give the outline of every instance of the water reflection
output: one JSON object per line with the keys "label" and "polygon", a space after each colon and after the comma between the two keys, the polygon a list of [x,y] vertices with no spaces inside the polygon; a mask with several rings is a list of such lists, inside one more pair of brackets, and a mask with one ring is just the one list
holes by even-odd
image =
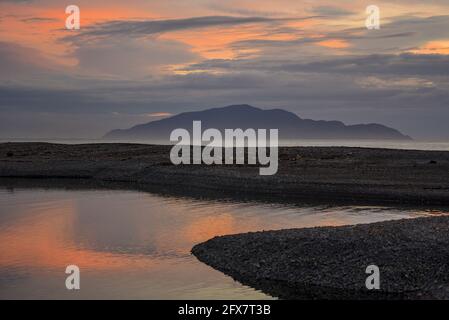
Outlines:
{"label": "water reflection", "polygon": [[[425,211],[364,207],[313,207],[303,208],[249,203],[211,202],[172,198],[166,198],[145,193],[120,191],[70,191],[27,189],[0,190],[0,298],[143,298],[147,299],[170,298],[212,298],[234,299],[271,298],[262,293],[241,285],[230,278],[197,261],[189,252],[193,245],[219,235],[262,230],[325,225],[341,225],[427,215]],[[71,264],[79,265],[81,272],[81,290],[74,292],[65,290],[65,267]]]}

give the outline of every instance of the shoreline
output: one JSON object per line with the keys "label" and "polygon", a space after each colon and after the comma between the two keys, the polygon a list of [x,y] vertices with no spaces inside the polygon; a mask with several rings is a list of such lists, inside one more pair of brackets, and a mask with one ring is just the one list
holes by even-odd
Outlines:
{"label": "shoreline", "polygon": [[89,144],[71,145],[44,143],[1,143],[0,148],[0,179],[6,178],[13,179],[21,178],[49,180],[62,179],[72,179],[77,182],[100,186],[111,184],[120,184],[122,188],[198,197],[248,199],[296,204],[301,203],[376,204],[388,205],[442,207],[449,206],[449,151],[428,151],[338,147],[279,147],[279,172],[272,176],[259,176],[259,166],[249,165],[173,165],[169,158],[171,146],[132,144]]}
{"label": "shoreline", "polygon": [[[449,299],[449,266],[447,262],[449,258],[449,216],[406,219],[337,227],[323,227],[256,232],[216,237],[193,247],[192,252],[199,260],[242,283],[253,287],[273,296],[284,299]],[[369,274],[364,272],[368,266],[373,264],[379,267],[380,290],[368,290],[364,284]]]}
{"label": "shoreline", "polygon": [[[301,205],[308,204],[367,204],[431,208],[449,207],[449,152],[336,147],[280,147],[279,172],[273,176],[258,176],[258,166],[238,165],[223,166],[189,165],[174,166],[169,159],[170,146],[130,144],[95,144],[67,145],[40,143],[0,143],[0,185],[7,188],[26,187],[77,189],[110,189],[146,191],[163,195],[207,199],[253,200],[263,202]],[[216,237],[193,247],[192,252],[199,260],[245,284],[279,298],[292,299],[449,299],[449,268],[446,262],[449,257],[449,216],[440,216],[380,222],[353,226],[327,227],[266,231]],[[381,291],[368,291],[362,287],[367,276],[364,268],[371,264],[379,265],[381,272]]]}

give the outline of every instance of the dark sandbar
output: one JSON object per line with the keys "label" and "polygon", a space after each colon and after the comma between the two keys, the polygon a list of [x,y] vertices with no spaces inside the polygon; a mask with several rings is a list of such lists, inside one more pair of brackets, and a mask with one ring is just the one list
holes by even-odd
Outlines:
{"label": "dark sandbar", "polygon": [[71,145],[40,143],[1,143],[0,148],[0,178],[16,178],[75,179],[102,186],[107,183],[120,183],[122,188],[139,189],[156,192],[161,191],[178,195],[221,198],[225,197],[253,199],[274,202],[278,201],[296,203],[304,201],[326,203],[332,202],[366,204],[387,204],[441,206],[449,206],[449,152],[336,147],[292,147],[279,149],[279,172],[272,176],[259,176],[259,165],[173,165],[169,158],[170,146],[135,144],[89,144]]}
{"label": "dark sandbar", "polygon": [[[449,299],[449,216],[427,218],[407,219],[353,226],[333,227],[326,227],[259,232],[217,237],[195,246],[191,251],[199,260],[219,270],[243,283],[277,297],[288,299]],[[380,270],[380,290],[367,290],[364,282],[368,276],[365,272],[367,265],[376,264]]]}

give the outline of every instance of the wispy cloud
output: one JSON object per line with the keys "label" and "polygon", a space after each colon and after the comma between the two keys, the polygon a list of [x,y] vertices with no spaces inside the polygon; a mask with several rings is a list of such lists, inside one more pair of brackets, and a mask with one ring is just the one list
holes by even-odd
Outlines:
{"label": "wispy cloud", "polygon": [[[198,17],[183,19],[156,20],[130,21],[114,21],[102,23],[87,27],[81,34],[74,38],[90,37],[113,36],[123,35],[132,37],[139,36],[143,36],[157,34],[174,31],[204,28],[218,26],[227,26],[256,23],[268,23],[281,20],[263,17],[243,17],[221,16],[205,16],[203,17]],[[68,40],[73,39],[69,36]]]}
{"label": "wispy cloud", "polygon": [[33,0],[0,0],[0,3],[4,2],[5,3],[9,2],[12,3],[27,3],[35,1]]}
{"label": "wispy cloud", "polygon": [[317,6],[312,8],[311,12],[314,14],[325,16],[346,16],[354,14],[355,12],[340,7],[334,6]]}
{"label": "wispy cloud", "polygon": [[24,22],[29,23],[27,22],[34,23],[38,23],[43,22],[41,23],[50,22],[54,22],[59,20],[55,18],[41,17],[29,17],[27,18],[22,18],[21,21]]}

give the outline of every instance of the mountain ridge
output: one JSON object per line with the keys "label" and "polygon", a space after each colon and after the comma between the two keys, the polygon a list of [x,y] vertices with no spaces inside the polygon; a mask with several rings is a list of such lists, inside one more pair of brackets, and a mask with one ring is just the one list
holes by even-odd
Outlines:
{"label": "mountain ridge", "polygon": [[412,140],[409,136],[403,134],[397,130],[381,124],[374,123],[347,125],[340,121],[335,121],[303,119],[294,113],[281,109],[262,109],[246,104],[240,104],[197,111],[184,112],[167,118],[133,126],[127,129],[116,129],[108,132],[103,138],[115,140],[126,139],[142,139],[169,140],[170,132],[177,128],[183,128],[191,131],[193,121],[198,120],[202,121],[202,129],[215,128],[219,130],[240,128],[245,129],[251,128],[256,129],[279,129],[279,139],[378,139],[401,140]]}

